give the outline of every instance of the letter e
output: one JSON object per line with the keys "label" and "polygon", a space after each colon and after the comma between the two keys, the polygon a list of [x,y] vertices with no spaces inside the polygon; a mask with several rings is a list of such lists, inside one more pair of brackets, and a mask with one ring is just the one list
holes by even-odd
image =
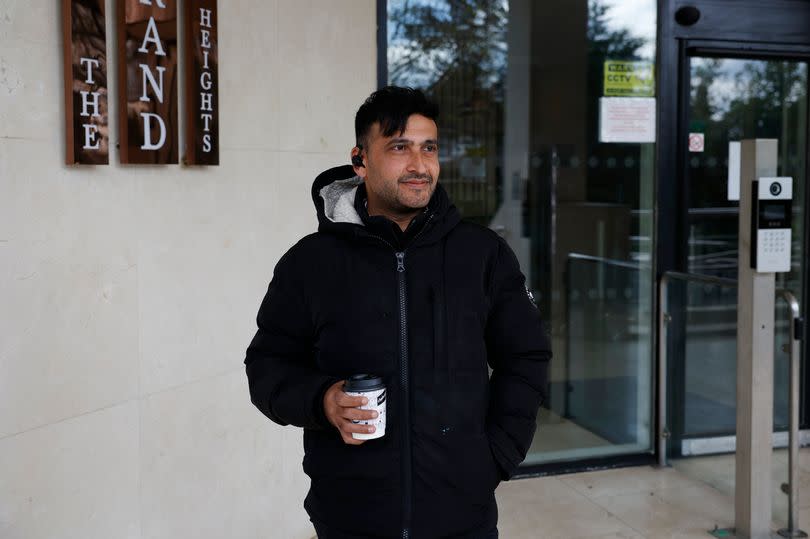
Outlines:
{"label": "letter e", "polygon": [[[83,124],[85,135],[85,142],[82,149],[91,149],[96,150],[100,148],[100,140],[97,138],[95,136],[98,131],[98,127],[93,124]],[[92,140],[95,140],[95,144],[93,144]]]}

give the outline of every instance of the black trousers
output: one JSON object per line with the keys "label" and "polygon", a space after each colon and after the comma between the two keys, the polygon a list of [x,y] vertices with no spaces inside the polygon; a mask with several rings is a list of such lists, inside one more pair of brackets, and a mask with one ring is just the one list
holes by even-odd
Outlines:
{"label": "black trousers", "polygon": [[[318,539],[330,539],[329,535],[325,531],[323,526],[313,521],[313,524],[315,528]],[[483,533],[480,535],[480,539],[498,539],[499,536],[497,528],[496,528],[488,532]]]}

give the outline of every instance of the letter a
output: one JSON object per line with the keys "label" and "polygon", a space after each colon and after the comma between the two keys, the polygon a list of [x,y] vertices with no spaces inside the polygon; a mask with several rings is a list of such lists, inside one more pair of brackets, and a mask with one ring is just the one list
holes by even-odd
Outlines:
{"label": "letter a", "polygon": [[156,24],[154,18],[150,16],[142,45],[137,51],[143,53],[148,53],[147,43],[153,43],[156,47],[156,54],[160,56],[167,56],[162,46]]}

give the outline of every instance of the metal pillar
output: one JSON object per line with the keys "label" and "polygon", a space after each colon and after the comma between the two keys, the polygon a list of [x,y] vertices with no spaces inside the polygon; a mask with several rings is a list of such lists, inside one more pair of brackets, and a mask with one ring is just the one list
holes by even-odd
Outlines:
{"label": "metal pillar", "polygon": [[752,232],[751,228],[752,194],[751,182],[760,177],[777,176],[777,139],[757,139],[742,141],[739,222],[738,321],[737,332],[737,411],[735,513],[737,537],[749,539],[769,539],[771,535],[771,476],[773,413],[773,353],[775,312],[775,273],[757,273],[750,267]]}

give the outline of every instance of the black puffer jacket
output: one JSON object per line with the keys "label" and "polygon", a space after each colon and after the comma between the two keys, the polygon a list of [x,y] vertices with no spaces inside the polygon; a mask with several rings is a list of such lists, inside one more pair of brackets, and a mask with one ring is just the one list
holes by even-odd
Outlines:
{"label": "black puffer jacket", "polygon": [[[320,223],[318,232],[302,239],[280,259],[258,315],[258,331],[248,349],[245,361],[252,402],[273,422],[304,427],[304,469],[313,481],[304,505],[312,519],[328,530],[327,538],[394,538],[478,537],[497,523],[494,487],[514,473],[529,448],[535,430],[537,409],[545,397],[550,347],[537,310],[528,296],[515,256],[503,240],[487,228],[463,222],[439,184],[426,212],[414,221],[404,236],[382,217],[367,218],[355,200],[359,180],[348,165],[323,172],[311,188]],[[360,372],[382,375],[388,389],[386,436],[357,446],[345,445],[323,414],[322,397],[331,383]]]}

